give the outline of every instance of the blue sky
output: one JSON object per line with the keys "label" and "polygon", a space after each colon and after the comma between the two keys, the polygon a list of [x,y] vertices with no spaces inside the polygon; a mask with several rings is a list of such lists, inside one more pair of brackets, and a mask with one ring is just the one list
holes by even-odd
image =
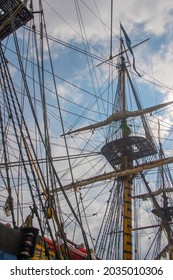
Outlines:
{"label": "blue sky", "polygon": [[[169,87],[173,87],[172,71],[173,67],[173,44],[172,40],[173,26],[172,16],[173,6],[172,1],[138,1],[140,0],[122,1],[118,0],[114,1],[113,24],[113,54],[117,54],[118,50],[119,23],[122,23],[131,40],[132,45],[149,38],[150,40],[134,49],[137,69],[142,72],[142,79],[138,78],[139,86],[144,107],[155,105],[161,101],[168,101],[173,100],[172,96],[172,92],[164,88],[159,88],[151,84],[148,86],[144,79],[157,82],[161,82]],[[93,54],[106,59],[110,56],[110,1],[99,0],[91,1],[70,1],[44,1],[46,9],[47,21],[47,28],[55,38],[59,38],[68,43],[73,44],[84,50],[84,47]],[[62,47],[59,52],[57,63],[57,72],[62,77],[93,94],[97,94],[102,96],[104,100],[97,100],[90,108],[92,111],[88,111],[84,118],[79,119],[68,113],[64,115],[70,127],[67,130],[75,124],[74,128],[105,118],[103,114],[107,114],[107,110],[105,100],[108,94],[107,90],[104,91],[106,81],[108,77],[107,71],[109,70],[107,65],[95,67],[98,63],[97,60],[93,60],[93,65],[89,57],[90,67],[89,69],[85,56],[70,49],[66,50]],[[61,83],[60,89],[64,97],[71,98],[75,98],[76,105],[71,105],[64,102],[62,105],[76,113],[80,113],[85,110],[78,106],[88,104],[92,102],[93,96],[74,88],[67,89],[65,84]],[[76,141],[87,150],[99,151],[104,142],[105,138],[100,138],[96,133],[92,135],[89,132],[73,139],[68,140],[73,146]],[[100,161],[97,168],[94,162],[88,165],[85,163],[80,172],[74,169],[74,177],[84,178],[97,173],[103,162]],[[167,136],[172,118],[172,110],[168,110],[164,115],[158,117],[166,122],[162,136],[163,138]],[[76,9],[74,3],[80,8],[82,31],[81,35]],[[154,120],[151,125],[154,134],[158,137],[158,132],[157,121]],[[94,114],[94,109],[98,112],[100,107],[102,115]],[[92,138],[92,143],[90,147],[86,139]],[[84,46],[82,35],[88,39]],[[106,134],[104,128],[103,131],[99,131],[98,135]],[[93,84],[89,73],[93,73]],[[116,78],[116,68],[112,69]],[[110,167],[106,166],[104,170],[108,171]],[[98,209],[99,207],[93,205],[93,209]],[[108,109],[110,114],[111,104]],[[97,204],[101,205],[102,199]],[[56,52],[56,46],[53,50]],[[90,47],[88,50],[88,43]]]}
{"label": "blue sky", "polygon": [[[129,36],[133,45],[145,39],[150,38],[149,42],[134,49],[137,62],[137,68],[153,75],[154,73],[154,78],[160,80],[167,85],[172,86],[171,76],[172,62],[172,43],[171,39],[172,35],[172,2],[170,1],[155,1],[154,3],[149,1],[131,1],[127,3],[122,3],[122,1],[114,1],[113,26],[113,54],[116,54],[118,50],[118,42],[116,36],[119,36],[119,22],[121,21]],[[82,23],[86,29],[81,32],[85,33],[89,44],[91,53],[102,57],[106,59],[109,57],[110,39],[110,1],[77,1],[82,17]],[[74,1],[61,1],[43,1],[46,9],[45,14],[47,17],[47,30],[56,38],[61,39],[68,43],[76,45],[80,48],[84,50],[84,45],[80,34],[79,25],[75,8]],[[84,76],[86,77],[86,57],[73,51],[62,49],[58,53],[58,62],[57,66],[58,72],[63,78],[79,82],[86,87],[86,83]],[[105,74],[104,67],[100,67],[97,72],[101,71],[103,75]],[[54,50],[57,56],[57,49],[55,46]],[[97,61],[94,59],[94,65],[97,65]],[[85,42],[86,49],[88,47]]]}
{"label": "blue sky", "polygon": [[[113,23],[113,55],[118,54],[119,40],[119,23],[121,22],[134,45],[150,37],[150,40],[134,49],[137,70],[142,74],[142,78],[137,77],[144,107],[156,105],[161,101],[168,101],[173,100],[172,91],[164,87],[162,88],[146,83],[145,79],[173,87],[172,71],[173,67],[173,4],[171,0],[164,1],[160,0],[151,1],[147,0],[134,0],[124,1],[118,0],[114,2]],[[78,127],[102,120],[111,112],[113,98],[111,94],[115,92],[115,85],[107,90],[107,84],[109,76],[109,71],[113,73],[115,83],[117,78],[116,59],[112,68],[105,64],[96,67],[99,61],[82,54],[51,40],[49,41],[54,69],[56,76],[56,88],[59,95],[65,131]],[[78,1],[66,0],[43,0],[47,32],[57,40],[61,40],[80,49],[88,52],[103,59],[109,58],[110,52],[110,0],[83,0]],[[62,156],[66,155],[64,140],[61,136],[62,129],[57,112],[58,108],[52,76],[45,71],[46,98],[48,111],[48,122],[53,156]],[[99,152],[106,139],[106,128],[94,133],[89,132],[68,138],[69,153],[74,154],[81,152]],[[111,170],[109,165],[105,165],[105,160],[99,155],[94,159],[82,159],[72,160],[73,170],[74,181]],[[93,230],[97,230],[97,221],[101,219],[99,215],[92,218],[92,213],[96,213],[104,205],[111,186],[106,187],[102,185],[101,189],[97,188],[97,194],[101,191],[107,194],[100,197],[99,201],[91,204],[87,211],[91,216]],[[72,180],[67,161],[60,164],[54,163],[64,186]],[[162,135],[164,138],[168,135],[172,118],[172,110],[169,109],[164,115],[160,116],[167,124]],[[25,100],[25,112],[34,142],[34,121],[28,118],[31,113]],[[44,57],[45,69],[51,71],[45,39],[44,44]],[[17,70],[11,66],[13,76],[20,86],[21,81]],[[18,34],[20,46],[26,42],[22,34],[26,30],[21,29]],[[34,67],[35,73],[29,64],[28,71],[29,75],[35,74],[33,78],[38,82],[38,75]],[[86,204],[92,201],[94,194],[90,191],[86,190],[87,195]],[[151,122],[153,133],[157,135],[157,128],[155,122]],[[31,43],[29,50],[29,58],[33,59],[33,47]],[[39,119],[41,129],[43,129],[43,120],[40,112]],[[7,56],[12,63],[14,56],[7,51]],[[40,100],[38,83],[36,84],[37,99]],[[9,41],[7,46],[13,49],[14,45]],[[34,23],[38,24],[38,15],[36,14]],[[31,79],[27,79],[31,90],[32,86]],[[40,101],[37,101],[38,111],[40,108]],[[37,0],[33,4],[37,6]],[[78,19],[81,15],[80,24]]]}
{"label": "blue sky", "polygon": [[[159,1],[155,4],[148,1],[141,1],[139,6],[139,1],[130,1],[124,4],[120,1],[114,1],[113,24],[113,54],[117,54],[119,43],[116,36],[119,36],[119,22],[121,21],[129,36],[133,45],[147,38],[151,38],[149,42],[142,45],[134,49],[136,60],[136,67],[140,70],[150,74],[157,80],[161,81],[171,87],[172,52],[172,43],[171,39],[172,25],[171,15],[172,4],[170,0],[165,2]],[[60,39],[67,43],[71,44],[89,52],[102,58],[107,59],[110,53],[110,1],[53,1],[49,2],[45,0],[43,2],[48,34],[52,35],[56,39]],[[61,101],[61,107],[79,115],[84,109],[80,106],[93,101],[93,94],[99,95],[101,94],[104,100],[107,100],[107,94],[105,81],[108,79],[108,65],[103,65],[97,68],[98,61],[89,59],[89,65],[88,65],[86,56],[82,54],[51,41],[50,44],[54,67],[57,76],[62,79],[57,79],[57,88],[60,95],[69,100],[69,102]],[[162,99],[171,100],[171,95],[162,90],[162,95],[158,94],[156,87],[154,95],[150,95],[150,86],[149,90],[143,80],[139,80],[141,88],[143,85],[144,94],[141,95],[142,100],[149,104],[147,100],[153,100],[153,105]],[[67,117],[69,125],[73,125],[73,121],[77,118],[68,113],[63,117]],[[82,20],[79,24],[84,25],[80,31],[75,4],[78,5],[78,13],[80,12]],[[82,122],[88,122],[87,117],[94,120],[98,117],[94,113],[89,112],[86,119],[80,120]],[[47,52],[45,54],[45,66],[49,69]],[[46,81],[48,89],[51,88],[50,75]],[[53,94],[48,93],[48,100],[53,102]],[[62,80],[75,84],[78,88],[70,86]],[[92,112],[96,109],[97,105],[93,104],[91,108]],[[104,118],[105,111],[101,110],[102,115],[101,118]],[[75,105],[70,104],[70,100],[74,100]],[[85,36],[85,46],[83,40],[81,36]],[[103,100],[103,107],[107,106]],[[143,75],[143,77],[148,79],[148,76]],[[87,90],[91,94],[85,94]],[[117,69],[113,68],[114,74]],[[81,92],[79,88],[85,89]],[[99,93],[100,87],[102,93]],[[99,99],[99,108],[101,103]]]}

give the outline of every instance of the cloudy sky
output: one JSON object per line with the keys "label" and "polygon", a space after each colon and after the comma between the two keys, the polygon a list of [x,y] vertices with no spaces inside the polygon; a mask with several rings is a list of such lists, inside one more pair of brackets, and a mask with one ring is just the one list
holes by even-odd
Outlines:
{"label": "cloudy sky", "polygon": [[[173,9],[171,0],[161,1],[138,1],[132,0],[127,2],[118,1],[113,1],[113,55],[117,53],[117,48],[118,42],[117,37],[120,33],[119,26],[120,20],[129,35],[133,46],[134,45],[145,39],[150,38],[149,42],[144,43],[142,46],[137,47],[134,51],[136,55],[141,55],[138,59],[137,67],[143,71],[154,75],[154,77],[168,86],[172,87],[171,71],[173,62],[172,55],[173,50],[172,43],[173,24],[172,19]],[[73,1],[69,0],[63,1],[50,1],[44,0],[43,3],[45,7],[45,13],[48,31],[51,35],[68,43],[71,43],[83,49],[85,48],[92,53],[106,59],[110,56],[110,36],[111,14],[111,1],[98,0],[92,1]],[[67,53],[62,56],[62,49],[54,55],[59,56],[60,69],[61,68],[61,61],[64,69],[69,68],[68,62],[74,64],[71,68],[73,75],[77,80],[79,73],[76,68],[76,57],[75,53]],[[84,65],[82,65],[82,70],[79,77],[84,79],[85,71]],[[91,45],[89,50],[87,44]],[[94,63],[96,66],[97,62],[95,59]],[[59,69],[62,73],[64,76],[63,70]],[[84,40],[86,40],[84,47]],[[80,56],[80,63],[82,63]]]}
{"label": "cloudy sky", "polygon": [[[126,30],[130,36],[132,43],[147,38],[151,38],[150,42],[152,51],[157,50],[157,54],[161,56],[160,59],[164,59],[169,64],[171,60],[171,55],[172,21],[172,17],[173,9],[171,0],[162,1],[157,0],[152,2],[148,0],[142,1],[133,0],[123,3],[117,0],[118,1],[113,1],[113,31],[114,35],[119,35],[119,22],[121,21]],[[78,14],[79,12],[82,19],[82,24],[84,25],[86,34],[88,40],[94,42],[102,40],[107,40],[109,42],[111,14],[111,1],[98,0],[92,1],[73,1],[69,0],[63,1],[54,1],[56,0],[49,1],[45,0],[43,3],[45,7],[46,22],[50,32],[57,38],[60,38],[67,42],[74,40],[74,41],[81,42],[81,32],[79,28]],[[170,61],[166,58],[169,57]]]}
{"label": "cloudy sky", "polygon": [[[55,75],[55,82],[52,78],[50,59],[46,39],[44,39],[44,47],[45,87],[49,130],[52,153],[54,157],[66,156],[67,152],[64,140],[60,135],[72,129],[105,119],[111,113],[117,75],[116,60],[113,60],[113,65],[104,64],[96,66],[101,62],[109,58],[110,54],[110,43],[112,37],[112,54],[116,55],[119,51],[120,22],[122,23],[132,42],[132,46],[146,39],[151,38],[134,49],[136,66],[142,77],[140,78],[135,75],[139,83],[139,88],[142,92],[140,97],[145,107],[168,101],[173,100],[173,81],[172,77],[173,61],[173,5],[172,0],[131,0],[127,1],[113,0],[112,35],[110,30],[111,24],[111,0],[42,0],[43,5],[46,30],[49,36],[49,46],[51,50],[51,57]],[[104,160],[99,154],[95,157],[87,158],[80,157],[71,160],[73,170],[72,175],[69,169],[69,164],[66,160],[60,164],[56,162],[55,167],[64,186],[73,180],[78,180],[110,171],[110,166],[106,165]],[[108,130],[104,129],[94,133],[89,132],[68,138],[68,152],[73,155],[91,152],[99,152],[105,143]],[[107,199],[111,187],[101,183],[97,189],[97,193],[93,193],[90,189],[85,189],[86,199],[86,205],[91,205],[86,210],[86,214],[90,217],[93,231],[97,232],[97,225],[101,218],[102,211]],[[167,112],[163,111],[157,118],[164,120],[164,130],[161,135],[163,139],[169,136],[172,119],[172,111],[170,107]],[[19,85],[21,82],[14,61],[14,53],[6,50],[13,76]],[[36,72],[36,66],[31,69],[27,66],[28,74],[28,84],[32,91],[31,75],[34,76],[36,84],[35,89],[39,92],[38,80],[39,76]],[[26,100],[25,111],[31,136],[34,140],[34,121],[30,118],[31,114]],[[30,43],[28,53],[29,61],[38,62],[34,54],[34,48]],[[19,43],[22,51],[22,44],[29,41],[24,41],[22,32],[27,33],[24,27],[18,33]],[[151,124],[154,134],[158,136],[158,128],[153,120]],[[39,14],[35,13],[36,30],[39,30]],[[58,93],[61,110],[61,117],[57,112],[59,108],[57,102],[56,93]],[[14,44],[10,39],[7,43],[8,48],[14,51]],[[38,112],[41,107],[41,98],[39,93],[37,97]],[[38,113],[41,129],[43,129],[42,113]],[[34,1],[34,11],[39,9],[38,1]],[[94,197],[99,194],[101,199],[93,204]],[[64,213],[69,214],[63,201]],[[108,82],[113,76],[113,83]],[[63,122],[63,128],[60,120],[62,116]],[[151,83],[147,84],[148,79]]]}
{"label": "cloudy sky", "polygon": [[[69,83],[65,83],[62,79],[58,81],[57,86],[60,95],[70,101],[72,95],[75,104],[81,104],[92,102],[92,98],[88,99],[87,94],[81,92],[81,88],[94,94],[101,88],[102,92],[106,91],[105,81],[109,79],[108,68],[106,64],[96,67],[100,63],[100,59],[105,60],[109,58],[110,54],[110,47],[111,5],[111,1],[98,0],[88,1],[81,0],[77,1],[65,0],[67,1],[50,1],[44,0],[43,3],[48,33],[58,40],[58,44],[51,42],[51,50],[57,75]],[[139,81],[140,87],[143,91],[140,97],[145,107],[151,105],[148,101],[153,102],[152,106],[163,101],[168,101],[172,100],[172,94],[173,82],[172,78],[173,56],[173,44],[172,40],[173,26],[172,16],[173,12],[173,5],[171,0],[161,1],[138,1],[133,0],[126,2],[118,1],[113,1],[112,36],[112,54],[115,55],[119,52],[120,21],[122,23],[132,42],[132,46],[146,39],[150,39],[138,47],[134,48],[134,52],[136,60],[136,66],[142,77]],[[94,112],[96,104],[90,104],[90,111],[85,120],[76,120],[77,117],[67,116],[70,120],[69,125],[65,130],[69,129],[74,125],[80,126],[80,121],[88,123],[87,117],[94,121],[99,118]],[[68,106],[68,109],[78,112],[79,116],[83,112],[82,108],[71,107],[70,103],[61,101],[62,106]],[[71,46],[96,56],[92,59],[84,54],[71,49]],[[149,89],[145,80],[156,83],[159,87],[150,85]],[[100,112],[102,120],[108,113],[105,108],[104,115],[101,107]],[[168,111],[164,118],[171,118],[171,111]],[[116,66],[112,71],[116,76]],[[72,87],[70,83],[75,84],[78,88]],[[101,94],[105,99],[107,93]],[[67,48],[63,45],[65,43],[69,44]],[[116,58],[113,62],[115,67],[116,65]]]}
{"label": "cloudy sky", "polygon": [[[105,83],[109,76],[105,73],[110,69],[104,64],[96,68],[100,58],[107,60],[110,54],[110,47],[111,5],[111,1],[107,0],[71,1],[72,0],[58,1],[54,0],[50,1],[43,1],[48,31],[54,38],[59,39],[91,54],[98,57],[92,60],[84,55],[65,47],[61,44],[54,44],[52,41],[52,52],[57,62],[57,72],[60,77],[78,86],[80,88],[74,88],[63,82],[59,81],[57,87],[61,96],[69,99],[73,98],[75,104],[71,105],[67,102],[62,102],[62,107],[73,111],[80,115],[83,114],[82,118],[65,113],[64,116],[67,122],[66,130],[96,121],[105,118],[110,110],[105,109],[105,104],[100,104],[99,99],[94,103],[92,97],[85,92],[81,92],[80,87],[96,95],[100,88],[104,100],[107,94]],[[124,1],[118,0],[113,2],[112,34],[113,48],[113,56],[118,53],[120,31],[119,26],[120,22],[122,23],[131,40],[132,46],[144,40],[150,38],[148,41],[134,49],[136,61],[136,66],[142,77],[139,82],[142,93],[140,96],[145,107],[146,106],[154,105],[161,101],[168,101],[173,100],[172,94],[173,82],[172,76],[173,62],[173,4],[171,0],[164,1],[160,0],[151,1],[147,0],[136,0]],[[89,133],[78,137],[78,145],[85,150],[99,151],[103,144],[97,137]],[[96,166],[96,161],[81,165],[80,172],[74,168],[74,178],[83,178],[101,171],[102,162],[99,159]],[[164,130],[161,135],[164,138],[168,136],[170,132],[170,124],[172,121],[172,111],[170,108],[167,112],[163,112],[158,118],[165,121]],[[155,135],[158,137],[158,130],[155,122],[151,122],[151,126]],[[97,206],[92,206],[93,213],[101,207],[102,198]],[[159,87],[150,83],[147,87],[146,79],[159,85]],[[85,104],[89,107],[87,112],[80,106]],[[86,140],[92,137],[92,142],[91,147]],[[69,142],[73,147],[75,140],[70,139]],[[115,66],[112,73],[116,75],[116,68]],[[109,167],[105,167],[105,171],[109,170]],[[106,134],[105,130],[102,134]]]}

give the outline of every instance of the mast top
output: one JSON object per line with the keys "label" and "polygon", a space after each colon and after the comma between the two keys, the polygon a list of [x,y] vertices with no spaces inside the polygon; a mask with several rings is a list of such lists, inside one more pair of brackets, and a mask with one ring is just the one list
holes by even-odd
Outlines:
{"label": "mast top", "polygon": [[22,1],[18,0],[9,0],[11,1],[4,0],[0,0],[0,41],[7,37],[16,30],[25,24],[30,20],[34,17],[33,16],[31,12],[27,9],[26,5]]}

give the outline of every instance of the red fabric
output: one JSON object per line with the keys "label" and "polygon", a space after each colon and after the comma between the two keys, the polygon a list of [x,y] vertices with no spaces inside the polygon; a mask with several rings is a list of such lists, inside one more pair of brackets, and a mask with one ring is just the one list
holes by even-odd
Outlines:
{"label": "red fabric", "polygon": [[86,250],[83,248],[78,248],[78,250],[84,253],[86,253]]}

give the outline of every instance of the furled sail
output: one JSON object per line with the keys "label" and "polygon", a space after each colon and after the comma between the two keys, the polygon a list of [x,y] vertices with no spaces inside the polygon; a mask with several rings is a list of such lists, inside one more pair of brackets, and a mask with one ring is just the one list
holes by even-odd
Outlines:
{"label": "furled sail", "polygon": [[82,132],[88,130],[94,130],[97,128],[105,126],[109,124],[114,121],[114,122],[131,117],[136,117],[141,116],[145,114],[150,113],[154,111],[158,110],[162,108],[170,105],[173,104],[173,101],[169,101],[171,102],[168,102],[154,106],[139,110],[133,111],[123,111],[114,113],[106,119],[102,121],[98,122],[94,124],[89,125],[75,130],[70,131],[65,134],[61,135],[63,136],[66,135],[70,135],[70,134]]}
{"label": "furled sail", "polygon": [[[121,171],[116,171],[108,172],[108,173],[96,176],[73,183],[67,184],[69,185],[64,186],[64,191],[69,190],[73,188],[76,189],[93,183],[102,181],[106,180],[110,180],[110,179],[119,177],[132,175],[136,174],[145,170],[152,169],[158,167],[162,165],[173,163],[173,157],[168,157],[170,158],[160,159],[162,160],[157,160],[139,165],[129,169]],[[62,189],[58,188],[53,191],[54,192],[58,192]]]}

